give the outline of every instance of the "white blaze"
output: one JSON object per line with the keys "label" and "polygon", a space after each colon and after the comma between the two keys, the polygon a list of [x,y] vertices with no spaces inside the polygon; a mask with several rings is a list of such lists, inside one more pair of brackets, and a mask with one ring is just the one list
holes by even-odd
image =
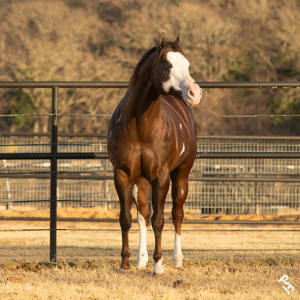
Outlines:
{"label": "white blaze", "polygon": [[172,68],[170,70],[170,77],[168,81],[163,82],[162,87],[165,92],[169,92],[171,87],[182,92],[183,98],[187,105],[191,105],[191,106],[195,105],[199,103],[201,98],[201,90],[189,73],[189,65],[190,65],[188,61],[181,53],[177,52],[167,52],[167,60],[172,64]]}
{"label": "white blaze", "polygon": [[176,267],[181,267],[182,265],[183,256],[181,248],[181,239],[180,235],[178,235],[175,231],[175,245],[172,258],[173,262],[173,266]]}
{"label": "white blaze", "polygon": [[177,52],[168,52],[167,55],[167,60],[172,64],[172,68],[170,70],[170,76],[169,80],[163,83],[163,88],[167,93],[173,85],[174,89],[181,90],[184,85],[184,82],[191,77],[189,74],[189,65],[190,65],[188,61],[181,53]]}
{"label": "white blaze", "polygon": [[137,268],[145,268],[148,261],[147,245],[146,241],[147,235],[147,229],[145,220],[143,216],[139,213],[138,198],[138,188],[135,183],[133,187],[132,192],[133,197],[135,202],[137,206],[137,219],[139,227],[139,249],[137,257]]}

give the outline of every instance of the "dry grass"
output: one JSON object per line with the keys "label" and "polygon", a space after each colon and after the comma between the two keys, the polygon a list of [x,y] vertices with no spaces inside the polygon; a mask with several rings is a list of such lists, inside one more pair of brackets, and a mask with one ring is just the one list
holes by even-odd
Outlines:
{"label": "dry grass", "polygon": [[[182,232],[182,244],[184,256],[184,268],[176,269],[172,268],[171,258],[175,233],[168,231],[163,232],[163,251],[166,276],[162,278],[152,277],[153,261],[151,257],[154,249],[154,239],[152,231],[148,231],[148,248],[150,260],[147,269],[140,271],[135,269],[138,244],[138,232],[133,230],[130,234],[132,274],[121,275],[115,272],[120,264],[121,232],[97,231],[58,231],[58,263],[49,263],[49,231],[36,231],[34,232],[0,232],[0,299],[140,299],[286,299],[287,295],[278,281],[285,274],[289,276],[289,281],[295,288],[289,299],[299,299],[300,274],[299,269],[299,233],[293,232]],[[46,222],[22,222],[4,221],[1,229],[46,228],[50,225]],[[59,223],[57,227],[74,229],[87,228],[118,228],[119,224],[69,223]],[[192,284],[192,288],[173,288],[172,283],[180,278]],[[7,281],[8,276],[24,279],[25,285]],[[229,228],[224,226],[217,227],[214,225],[203,228]],[[168,224],[165,229],[171,229]],[[283,249],[296,249],[291,251]],[[136,224],[132,228],[138,228]]]}
{"label": "dry grass", "polygon": [[[250,266],[243,262],[234,262],[226,263],[219,261],[215,263],[197,263],[187,264],[181,269],[173,269],[168,263],[166,269],[167,275],[163,278],[154,278],[151,273],[152,266],[140,272],[133,268],[131,274],[121,275],[115,272],[119,263],[112,263],[90,262],[80,265],[69,262],[63,262],[53,265],[39,264],[37,271],[33,265],[12,265],[1,270],[0,281],[0,297],[4,299],[134,299],[237,299],[286,299],[287,295],[278,279],[284,274],[288,274],[290,283],[296,288],[290,297],[292,299],[299,299],[299,292],[297,288],[300,284],[299,275],[299,264],[293,265],[267,266],[257,262]],[[173,288],[172,282],[183,279],[192,284],[192,288]],[[14,276],[25,280],[25,284],[10,283],[5,278]]]}

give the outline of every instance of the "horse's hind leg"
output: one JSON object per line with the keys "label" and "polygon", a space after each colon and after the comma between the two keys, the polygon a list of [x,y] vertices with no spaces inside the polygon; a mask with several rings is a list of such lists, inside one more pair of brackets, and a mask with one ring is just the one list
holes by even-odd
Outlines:
{"label": "horse's hind leg", "polygon": [[171,173],[172,187],[172,197],[173,201],[172,216],[173,222],[175,229],[175,245],[172,258],[174,267],[181,267],[182,265],[183,256],[181,248],[181,228],[182,222],[184,215],[183,206],[188,194],[188,176],[181,177],[176,171]]}
{"label": "horse's hind leg", "polygon": [[147,229],[149,217],[149,194],[150,188],[149,190],[150,185],[148,181],[142,176],[133,187],[132,194],[137,205],[137,219],[139,227],[139,249],[137,257],[137,268],[141,269],[145,268],[148,261],[147,242],[146,244],[147,234]]}
{"label": "horse's hind leg", "polygon": [[129,259],[130,255],[128,234],[131,227],[131,223],[132,217],[130,211],[131,206],[132,202],[132,189],[133,185],[130,180],[126,173],[119,169],[114,169],[114,181],[117,193],[119,197],[120,203],[120,215],[119,219],[122,232],[122,252],[121,250],[122,261],[120,270],[129,270],[130,268]]}
{"label": "horse's hind leg", "polygon": [[169,188],[170,180],[169,174],[169,170],[161,170],[152,185],[152,196],[153,214],[151,219],[155,237],[155,249],[153,257],[155,263],[153,271],[153,275],[160,275],[164,273],[164,270],[162,264],[163,256],[162,258],[161,242],[161,238],[162,232],[164,225],[164,218],[163,214],[165,201]]}

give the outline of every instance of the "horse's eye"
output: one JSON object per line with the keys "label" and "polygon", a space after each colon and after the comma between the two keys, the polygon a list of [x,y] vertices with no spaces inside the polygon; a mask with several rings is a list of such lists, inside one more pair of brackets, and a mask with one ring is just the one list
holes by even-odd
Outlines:
{"label": "horse's eye", "polygon": [[168,62],[167,62],[165,63],[164,64],[165,68],[168,70],[172,68],[172,64]]}

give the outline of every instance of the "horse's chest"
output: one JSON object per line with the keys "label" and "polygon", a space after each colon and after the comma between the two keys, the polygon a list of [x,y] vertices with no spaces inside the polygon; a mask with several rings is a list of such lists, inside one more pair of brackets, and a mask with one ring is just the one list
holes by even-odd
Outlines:
{"label": "horse's chest", "polygon": [[173,128],[173,135],[166,135],[162,138],[157,139],[151,146],[145,144],[141,146],[141,167],[142,173],[151,174],[151,177],[155,176],[155,175],[160,168],[165,167],[169,168],[171,170],[176,166],[183,160],[187,153],[189,148],[189,141],[188,137],[189,135],[186,131],[186,126],[183,124],[178,124],[179,128],[175,131]]}

